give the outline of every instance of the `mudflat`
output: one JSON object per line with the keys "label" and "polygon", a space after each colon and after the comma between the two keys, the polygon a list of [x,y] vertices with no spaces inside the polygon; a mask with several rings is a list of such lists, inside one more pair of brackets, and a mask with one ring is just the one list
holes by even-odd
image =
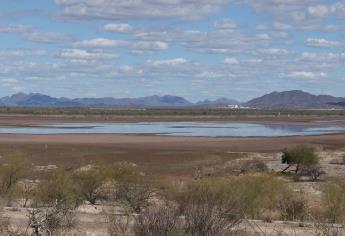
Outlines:
{"label": "mudflat", "polygon": [[[227,161],[241,157],[241,153],[251,152],[262,153],[275,153],[286,147],[298,144],[307,144],[319,146],[326,149],[340,149],[345,147],[345,134],[337,134],[313,136],[273,137],[253,137],[249,138],[243,137],[179,137],[147,135],[88,134],[36,135],[0,134],[0,153],[5,156],[15,152],[24,155],[36,165],[54,165],[68,167],[92,162],[103,161],[107,162],[124,161],[133,162],[143,167],[146,172],[153,174],[184,174],[189,173],[199,165],[220,165]],[[7,116],[0,116],[0,126],[8,125],[15,126],[39,124],[43,121],[47,123],[74,122],[99,122],[98,118],[59,117],[29,116]],[[270,117],[228,117],[222,119],[228,121],[277,122],[310,122],[324,120],[344,123],[343,118],[339,117],[328,118],[322,117]],[[149,121],[140,117],[134,117],[129,121]],[[214,121],[214,117],[204,117],[203,121]],[[113,118],[111,122],[120,121],[126,117]],[[158,121],[167,121],[164,117]]]}

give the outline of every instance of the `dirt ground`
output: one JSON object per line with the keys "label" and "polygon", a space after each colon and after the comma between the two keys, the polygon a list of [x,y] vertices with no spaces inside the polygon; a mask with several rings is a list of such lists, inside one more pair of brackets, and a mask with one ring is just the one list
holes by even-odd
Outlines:
{"label": "dirt ground", "polygon": [[[14,154],[25,156],[36,166],[42,166],[55,165],[60,167],[69,168],[99,161],[110,162],[125,161],[135,163],[142,168],[147,175],[155,175],[190,176],[194,174],[197,167],[225,167],[237,161],[252,160],[263,160],[270,169],[277,171],[282,169],[279,152],[284,148],[300,144],[307,144],[316,146],[320,155],[322,168],[327,172],[326,177],[345,177],[345,165],[333,164],[342,161],[341,157],[345,151],[345,134],[338,134],[314,136],[264,138],[260,137],[244,138],[222,137],[215,138],[207,137],[172,137],[148,135],[77,134],[57,135],[28,135],[0,134],[0,159]],[[47,117],[41,116],[0,116],[0,126],[23,126],[47,123],[74,122],[125,122],[148,121],[236,121],[282,123],[288,122],[296,123],[318,121],[338,122],[345,123],[344,118],[340,117],[244,117],[229,117],[225,118],[219,117],[159,117],[140,118],[136,117],[63,117],[51,116]],[[95,206],[83,205],[78,209],[77,214],[80,221],[79,230],[80,235],[106,235],[105,226],[105,219],[101,214],[105,206]],[[278,223],[268,224],[258,221],[258,225],[268,232],[266,235],[270,235],[278,228],[285,232],[293,232],[286,235],[315,235],[312,226],[301,227],[293,223]],[[25,224],[26,209],[17,209],[7,208],[6,213],[14,224]],[[318,185],[310,182],[304,182],[301,187],[314,194],[319,194]]]}

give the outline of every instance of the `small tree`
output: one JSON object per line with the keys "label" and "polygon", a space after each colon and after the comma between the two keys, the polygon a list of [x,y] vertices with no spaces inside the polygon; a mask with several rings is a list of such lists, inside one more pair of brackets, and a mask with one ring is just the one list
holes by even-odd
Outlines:
{"label": "small tree", "polygon": [[80,169],[75,172],[74,177],[75,181],[77,185],[81,195],[84,199],[88,201],[93,205],[96,203],[97,199],[101,198],[102,196],[102,192],[101,194],[100,188],[103,184],[106,178],[106,173],[105,175],[104,167],[101,165],[93,165],[95,166],[91,166],[87,169]]}
{"label": "small tree", "polygon": [[154,190],[149,184],[144,182],[137,178],[128,181],[124,181],[117,184],[115,188],[115,198],[121,205],[125,207],[129,210],[135,213],[140,213],[145,208],[150,205],[150,200],[154,194]]}
{"label": "small tree", "polygon": [[319,158],[316,153],[314,148],[312,147],[307,146],[303,145],[300,145],[295,147],[286,149],[283,150],[282,159],[282,163],[289,165],[282,171],[283,173],[287,170],[292,166],[294,165],[296,166],[295,173],[299,173],[300,169],[304,167],[304,169],[316,166],[319,164]]}
{"label": "small tree", "polygon": [[29,174],[30,168],[30,164],[23,158],[15,156],[16,157],[13,157],[9,158],[8,162],[1,165],[0,168],[0,191],[3,195],[4,194],[8,193],[11,188],[20,180],[24,178]]}
{"label": "small tree", "polygon": [[80,202],[81,198],[79,194],[78,189],[70,173],[59,169],[52,172],[37,186],[36,199],[36,204],[41,205],[47,207],[51,207],[53,206],[57,208],[68,209],[73,209],[77,207]]}

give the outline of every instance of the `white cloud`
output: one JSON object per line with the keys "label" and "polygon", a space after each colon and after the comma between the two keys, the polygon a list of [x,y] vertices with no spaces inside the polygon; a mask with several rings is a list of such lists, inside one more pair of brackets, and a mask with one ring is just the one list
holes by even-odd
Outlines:
{"label": "white cloud", "polygon": [[166,42],[158,41],[150,42],[152,41],[140,41],[130,45],[129,47],[132,53],[142,54],[145,53],[149,53],[155,51],[161,50],[165,50],[169,48],[169,46]]}
{"label": "white cloud", "polygon": [[28,30],[32,30],[33,27],[31,26],[19,24],[13,24],[11,25],[0,25],[0,32],[9,33],[20,33],[28,31]]}
{"label": "white cloud", "polygon": [[293,72],[290,72],[290,73],[286,75],[286,77],[293,78],[310,79],[316,79],[323,78],[327,76],[327,74],[323,72],[317,73],[309,71],[297,71]]}
{"label": "white cloud", "polygon": [[162,60],[149,60],[148,63],[149,65],[156,66],[160,66],[164,65],[169,66],[175,66],[185,64],[188,62],[186,59],[182,58],[174,58],[176,59]]}
{"label": "white cloud", "polygon": [[97,39],[92,39],[88,40],[78,41],[73,43],[73,46],[78,47],[85,47],[102,48],[106,47],[115,48],[122,47],[127,45],[127,42],[122,40],[117,40],[101,38],[95,38]]}
{"label": "white cloud", "polygon": [[306,45],[312,47],[317,47],[332,48],[339,47],[341,46],[341,42],[331,41],[321,38],[308,38],[305,42]]}
{"label": "white cloud", "polygon": [[0,33],[14,33],[18,34],[24,39],[35,42],[42,43],[59,43],[67,41],[71,39],[67,34],[59,32],[51,32],[43,31],[39,30],[34,27],[29,25],[13,24],[11,25],[0,25]]}
{"label": "white cloud", "polygon": [[57,32],[48,32],[40,31],[34,30],[36,31],[29,31],[22,34],[22,37],[28,40],[41,43],[59,43],[64,42],[70,40],[70,37],[67,35],[63,33]]}
{"label": "white cloud", "polygon": [[110,23],[112,24],[107,24],[102,28],[106,31],[120,33],[128,33],[132,32],[133,28],[133,27],[128,24],[120,24]]}
{"label": "white cloud", "polygon": [[34,56],[47,56],[50,54],[45,50],[1,50],[0,53],[0,57],[17,57]]}
{"label": "white cloud", "polygon": [[63,49],[59,54],[60,57],[67,58],[71,58],[89,60],[95,60],[99,59],[100,60],[104,60],[115,59],[119,57],[119,55],[114,53],[106,53],[102,51],[88,51],[80,49]]}
{"label": "white cloud", "polygon": [[189,1],[181,0],[157,0],[153,1],[149,0],[137,0],[133,1],[123,0],[104,0],[100,1],[90,0],[55,0],[55,2],[63,7],[62,16],[75,19],[109,19],[113,20],[126,19],[143,19],[166,18],[191,19],[198,19],[210,13],[221,11],[223,6],[230,1],[228,0],[187,0]]}
{"label": "white cloud", "polygon": [[232,57],[227,57],[229,58],[225,58],[224,63],[230,65],[238,65],[239,63],[239,62],[236,58]]}
{"label": "white cloud", "polygon": [[269,48],[267,49],[263,49],[258,51],[261,52],[261,53],[273,56],[284,56],[289,54],[288,50],[284,49],[276,48]]}
{"label": "white cloud", "polygon": [[238,27],[236,23],[235,23],[229,19],[224,19],[219,21],[218,21],[214,24],[215,28],[225,30],[232,29],[236,29]]}
{"label": "white cloud", "polygon": [[322,18],[326,16],[329,12],[329,10],[327,6],[323,5],[318,5],[314,6],[309,6],[308,8],[308,12],[310,16],[317,18]]}

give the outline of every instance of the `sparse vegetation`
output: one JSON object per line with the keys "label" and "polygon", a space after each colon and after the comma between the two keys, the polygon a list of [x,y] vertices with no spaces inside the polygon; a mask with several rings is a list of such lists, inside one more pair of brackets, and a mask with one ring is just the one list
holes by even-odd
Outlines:
{"label": "sparse vegetation", "polygon": [[344,223],[345,221],[345,183],[341,181],[335,181],[333,182],[327,183],[323,190],[323,195],[322,200],[324,209],[324,213],[326,218],[329,223]]}
{"label": "sparse vegetation", "polygon": [[[16,159],[4,158],[0,167],[3,171],[0,175],[3,188],[1,198],[5,201],[11,201],[5,208],[7,213],[19,214],[26,213],[28,231],[8,228],[11,223],[6,217],[0,217],[3,233],[16,232],[16,235],[50,235],[65,235],[79,228],[79,216],[85,214],[99,214],[100,219],[107,219],[107,225],[103,225],[107,230],[108,235],[138,236],[153,235],[164,236],[187,235],[193,236],[206,235],[250,235],[249,232],[260,232],[260,226],[255,226],[256,222],[263,222],[274,225],[277,220],[297,222],[301,225],[314,224],[315,231],[323,235],[330,235],[330,232],[342,232],[342,225],[345,221],[345,182],[341,180],[332,181],[328,177],[319,182],[293,182],[290,177],[280,173],[281,167],[278,156],[277,166],[271,166],[264,154],[257,159],[245,154],[246,160],[237,159],[234,165],[235,171],[226,171],[231,163],[222,169],[220,161],[205,165],[205,169],[216,171],[216,174],[204,175],[200,178],[193,178],[193,174],[185,175],[152,175],[136,164],[121,161],[108,164],[101,162],[92,162],[67,169],[61,167],[53,168],[37,168],[20,158]],[[282,159],[293,171],[291,175],[301,178],[308,176],[312,180],[318,180],[323,171],[316,149],[306,146],[297,146],[285,150]],[[89,211],[98,213],[83,213]],[[320,152],[320,157],[325,154]]]}

